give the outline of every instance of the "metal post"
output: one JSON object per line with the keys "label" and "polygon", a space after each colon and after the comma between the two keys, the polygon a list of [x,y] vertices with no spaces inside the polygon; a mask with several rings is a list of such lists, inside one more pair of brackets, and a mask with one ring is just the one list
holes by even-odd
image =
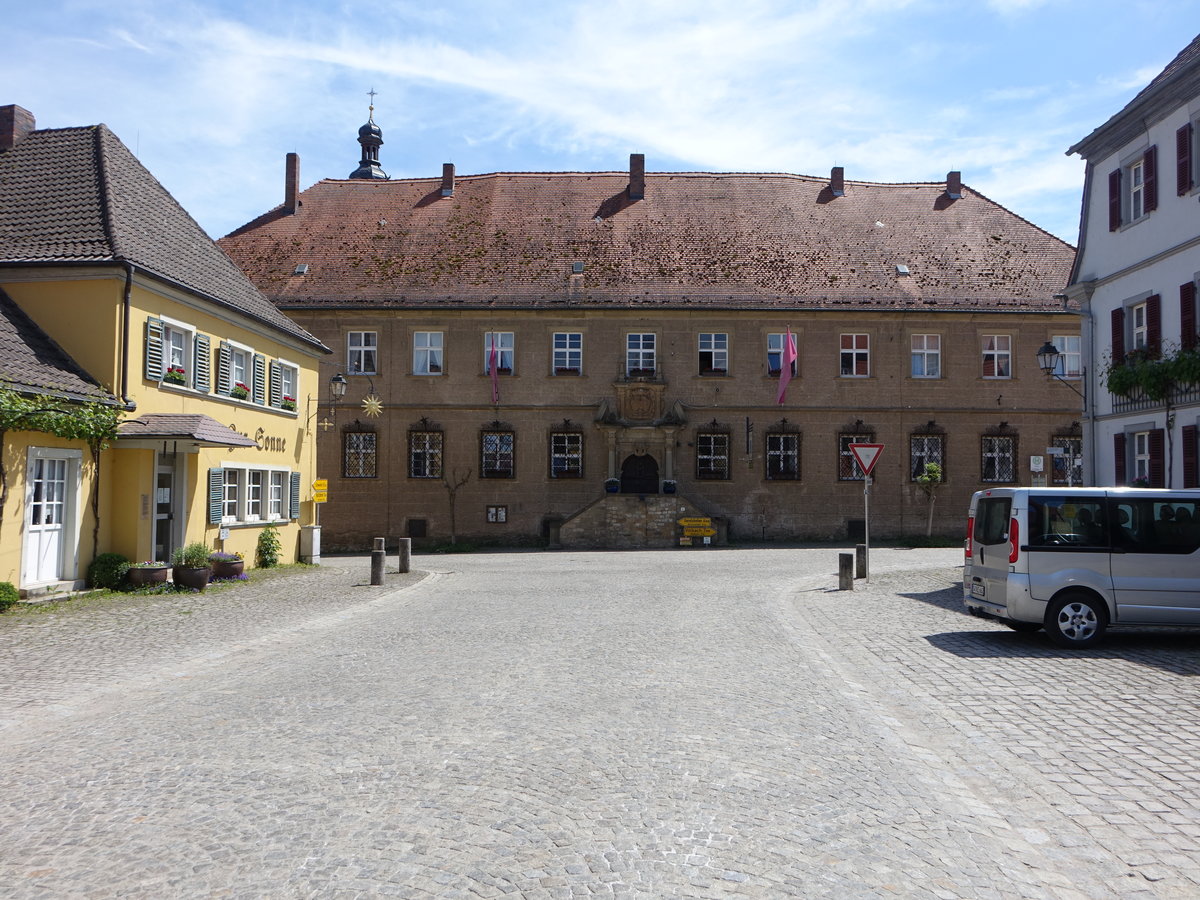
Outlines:
{"label": "metal post", "polygon": [[385,546],[385,538],[381,537],[374,538],[374,548],[372,552],[371,563],[371,585],[383,585],[383,580],[386,553]]}
{"label": "metal post", "polygon": [[839,553],[839,590],[844,591],[852,591],[854,578],[853,571],[853,555],[849,553]]}
{"label": "metal post", "polygon": [[864,479],[864,557],[862,569],[864,579],[870,583],[869,562],[869,548],[870,544],[869,537],[869,507],[870,487],[872,479],[871,475],[867,474]]}
{"label": "metal post", "polygon": [[411,538],[399,538],[399,548],[398,571],[402,574],[410,573],[411,550]]}

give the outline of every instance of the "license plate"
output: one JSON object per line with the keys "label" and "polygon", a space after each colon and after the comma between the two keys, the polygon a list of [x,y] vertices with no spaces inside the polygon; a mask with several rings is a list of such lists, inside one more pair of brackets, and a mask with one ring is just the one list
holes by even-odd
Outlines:
{"label": "license plate", "polygon": [[981,583],[972,583],[970,586],[970,591],[972,596],[980,598],[985,598],[985,585]]}

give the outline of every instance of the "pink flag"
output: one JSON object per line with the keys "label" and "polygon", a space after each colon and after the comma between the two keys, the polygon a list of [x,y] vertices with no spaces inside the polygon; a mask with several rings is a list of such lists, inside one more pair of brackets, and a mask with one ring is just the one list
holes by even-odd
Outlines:
{"label": "pink flag", "polygon": [[790,334],[790,326],[785,336],[785,343],[781,355],[781,363],[778,396],[778,404],[782,405],[785,401],[785,395],[788,384],[792,377],[792,368],[798,356],[794,337]]}
{"label": "pink flag", "polygon": [[498,356],[495,341],[495,332],[490,333],[491,342],[488,366],[490,373],[492,388],[492,402],[497,403],[499,399]]}

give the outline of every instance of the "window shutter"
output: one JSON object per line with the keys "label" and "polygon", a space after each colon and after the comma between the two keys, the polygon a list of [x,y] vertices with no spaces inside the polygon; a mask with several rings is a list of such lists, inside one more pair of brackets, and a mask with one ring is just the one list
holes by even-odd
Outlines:
{"label": "window shutter", "polygon": [[1182,433],[1182,456],[1183,488],[1190,488],[1200,487],[1200,483],[1197,454],[1198,447],[1197,436],[1197,425],[1183,426]]}
{"label": "window shutter", "polygon": [[1149,465],[1149,473],[1150,487],[1161,488],[1165,487],[1165,478],[1164,453],[1165,441],[1163,429],[1154,429],[1149,432],[1149,450],[1150,454]]}
{"label": "window shutter", "polygon": [[1144,208],[1147,213],[1157,209],[1158,196],[1157,189],[1157,150],[1156,145],[1147,149],[1143,157],[1144,177]]}
{"label": "window shutter", "polygon": [[1127,482],[1126,473],[1126,437],[1124,433],[1119,433],[1114,435],[1114,481],[1117,486],[1125,486]]}
{"label": "window shutter", "polygon": [[222,468],[211,468],[208,474],[209,500],[209,513],[208,518],[209,524],[219,524],[222,519],[224,494],[224,477]]}
{"label": "window shutter", "polygon": [[1111,334],[1112,360],[1115,365],[1124,361],[1125,356],[1124,323],[1125,313],[1123,308],[1119,307],[1112,310],[1111,317]]}
{"label": "window shutter", "polygon": [[207,393],[211,390],[211,347],[209,335],[197,334],[194,341],[193,365],[194,371],[193,386],[196,390]]}
{"label": "window shutter", "polygon": [[1109,184],[1109,231],[1120,230],[1122,217],[1122,206],[1121,187],[1122,173],[1120,167],[1109,174],[1108,180]]}
{"label": "window shutter", "polygon": [[290,493],[289,497],[290,505],[290,519],[297,520],[300,516],[300,506],[301,476],[300,472],[292,472],[290,475]]}
{"label": "window shutter", "polygon": [[1192,177],[1193,168],[1192,159],[1192,145],[1193,125],[1189,122],[1176,131],[1177,167],[1177,195],[1182,196],[1188,193],[1193,186]]}
{"label": "window shutter", "polygon": [[1161,350],[1161,297],[1158,293],[1147,298],[1146,305],[1147,335],[1147,349],[1154,355],[1158,355]]}
{"label": "window shutter", "polygon": [[146,324],[145,365],[145,378],[150,381],[161,382],[164,372],[164,323],[160,319],[149,317]]}
{"label": "window shutter", "polygon": [[1195,281],[1180,285],[1180,315],[1181,329],[1180,336],[1181,344],[1184,349],[1194,349],[1197,344],[1196,311],[1196,286]]}
{"label": "window shutter", "polygon": [[269,366],[269,405],[273,407],[280,407],[282,404],[282,396],[281,375],[282,365],[276,360],[271,360]]}
{"label": "window shutter", "polygon": [[232,387],[231,376],[231,346],[225,342],[221,342],[218,347],[217,360],[217,379],[216,392],[220,394],[229,395]]}
{"label": "window shutter", "polygon": [[255,354],[253,358],[253,368],[252,401],[257,404],[262,404],[266,402],[267,393],[266,374],[266,360],[264,356],[260,354]]}

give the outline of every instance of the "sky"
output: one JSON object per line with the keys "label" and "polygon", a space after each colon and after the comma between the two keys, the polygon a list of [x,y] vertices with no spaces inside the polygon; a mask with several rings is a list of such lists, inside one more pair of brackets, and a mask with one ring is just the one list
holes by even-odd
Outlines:
{"label": "sky", "polygon": [[824,177],[841,165],[848,181],[938,182],[957,169],[968,186],[1073,245],[1077,239],[1084,163],[1064,151],[1122,109],[1200,30],[1200,6],[1193,0],[641,0],[552,0],[319,2],[315,0],[123,0],[8,3],[0,68],[0,104],[15,103],[31,111],[41,129],[106,123],[211,236],[220,237],[283,202],[285,154],[299,153],[302,186],[348,175],[358,164],[357,129],[366,121],[373,88],[375,121],[383,129],[382,166],[392,178],[440,178],[442,163],[453,162],[459,176],[500,171],[624,171],[633,152],[645,153],[647,171],[783,172]]}

